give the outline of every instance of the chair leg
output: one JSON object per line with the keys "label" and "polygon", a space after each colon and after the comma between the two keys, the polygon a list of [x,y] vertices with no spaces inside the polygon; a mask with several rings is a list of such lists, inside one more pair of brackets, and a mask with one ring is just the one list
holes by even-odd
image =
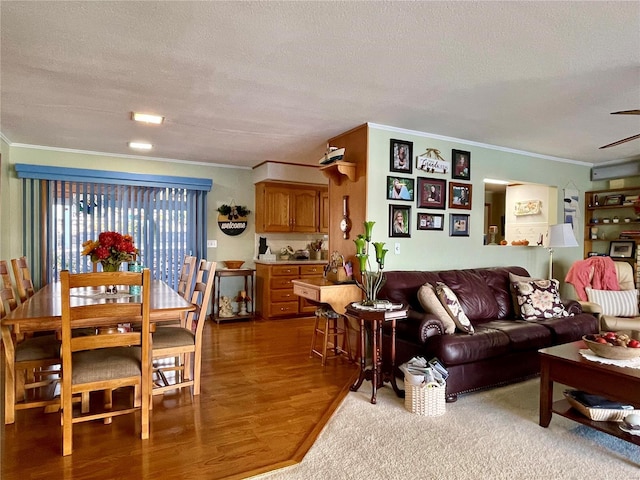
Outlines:
{"label": "chair leg", "polygon": [[197,351],[193,353],[194,361],[194,370],[193,377],[194,385],[193,387],[194,395],[199,395],[201,387],[200,381],[201,371],[201,353],[198,349]]}
{"label": "chair leg", "polygon": [[314,353],[316,343],[317,339],[317,335],[319,323],[320,316],[316,313],[316,315],[313,333],[312,337],[310,350],[309,357],[312,358]]}
{"label": "chair leg", "polygon": [[[105,409],[108,410],[112,410],[113,408],[113,390],[111,389],[105,389],[103,392],[103,404]],[[103,421],[104,425],[108,425],[112,423],[112,417],[106,417]]]}

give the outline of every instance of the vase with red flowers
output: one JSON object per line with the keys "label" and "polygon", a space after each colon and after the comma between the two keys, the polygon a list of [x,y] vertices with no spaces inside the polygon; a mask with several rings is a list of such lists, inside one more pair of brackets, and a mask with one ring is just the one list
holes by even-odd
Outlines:
{"label": "vase with red flowers", "polygon": [[[132,236],[127,234],[123,235],[117,232],[108,231],[100,233],[97,240],[88,240],[83,243],[83,255],[90,256],[92,262],[99,262],[102,266],[103,272],[114,272],[119,270],[122,262],[131,262],[139,251],[135,248]],[[117,293],[116,286],[111,285],[107,287],[107,293]]]}

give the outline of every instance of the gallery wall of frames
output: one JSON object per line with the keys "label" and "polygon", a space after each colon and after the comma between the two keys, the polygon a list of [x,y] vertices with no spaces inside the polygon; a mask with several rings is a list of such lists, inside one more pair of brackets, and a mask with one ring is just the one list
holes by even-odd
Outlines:
{"label": "gallery wall of frames", "polygon": [[[452,149],[450,156],[432,148],[427,148],[425,152],[413,156],[413,142],[399,139],[390,139],[389,173],[386,183],[386,198],[389,202],[389,237],[411,237],[411,223],[415,221],[416,231],[441,231],[448,227],[450,237],[469,236],[469,214],[463,211],[472,209],[471,154],[467,151]],[[414,206],[416,213],[411,213]]]}

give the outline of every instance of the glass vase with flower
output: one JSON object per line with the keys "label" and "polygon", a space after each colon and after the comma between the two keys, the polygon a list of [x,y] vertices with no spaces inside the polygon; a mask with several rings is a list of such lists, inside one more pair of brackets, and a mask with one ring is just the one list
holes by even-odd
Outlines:
{"label": "glass vase with flower", "polygon": [[[97,240],[88,240],[83,243],[83,250],[82,255],[90,256],[92,262],[101,264],[103,272],[114,272],[119,271],[122,263],[133,261],[135,256],[138,252],[134,245],[132,236],[127,234],[123,235],[117,232],[108,231],[100,233]],[[106,286],[106,293],[117,293],[117,287],[113,285]]]}
{"label": "glass vase with flower", "polygon": [[[386,280],[383,273],[385,256],[388,250],[384,248],[385,242],[372,242],[371,240],[373,227],[375,222],[365,220],[364,225],[365,233],[358,235],[354,242],[356,246],[356,257],[359,263],[361,278],[359,283],[356,279],[356,283],[364,293],[364,299],[361,304],[367,306],[374,306],[377,301],[377,296],[380,289],[384,284]],[[377,267],[375,271],[371,269],[369,250],[370,243],[374,248]]]}

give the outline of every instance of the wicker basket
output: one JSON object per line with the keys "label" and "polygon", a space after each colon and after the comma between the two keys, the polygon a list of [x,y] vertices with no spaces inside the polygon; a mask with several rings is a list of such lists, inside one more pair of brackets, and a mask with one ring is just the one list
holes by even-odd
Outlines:
{"label": "wicker basket", "polygon": [[640,414],[640,410],[624,409],[614,409],[594,408],[586,406],[573,397],[569,392],[565,391],[563,394],[570,405],[579,412],[588,418],[594,421],[607,421],[618,422],[623,420],[628,415],[634,413]]}
{"label": "wicker basket", "polygon": [[436,416],[444,414],[446,410],[445,394],[446,386],[441,386],[435,383],[427,384],[423,382],[418,384],[414,384],[414,379],[405,377],[405,398],[404,403],[407,410],[418,415],[431,416]]}

